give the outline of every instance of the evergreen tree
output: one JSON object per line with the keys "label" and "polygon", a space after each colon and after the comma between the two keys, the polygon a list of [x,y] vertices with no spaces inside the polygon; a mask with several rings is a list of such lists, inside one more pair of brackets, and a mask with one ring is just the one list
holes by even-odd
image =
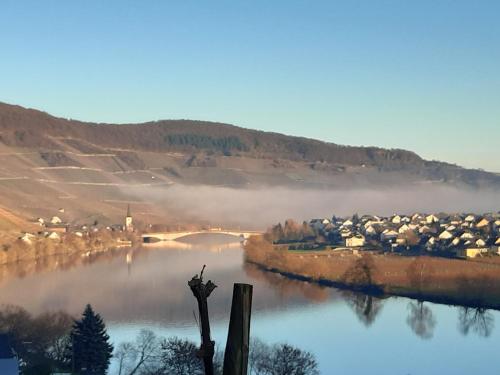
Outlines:
{"label": "evergreen tree", "polygon": [[284,238],[284,232],[281,223],[276,224],[278,225],[273,226],[272,231],[272,239],[274,243],[280,243]]}
{"label": "evergreen tree", "polygon": [[113,347],[109,342],[109,337],[106,332],[105,324],[99,314],[95,313],[90,305],[87,305],[80,320],[75,321],[70,336],[70,346],[68,349],[68,361],[73,369],[78,372],[86,369],[86,373],[97,374],[105,374],[110,362],[110,358],[112,357]]}
{"label": "evergreen tree", "polygon": [[353,226],[356,226],[360,221],[359,217],[357,213],[355,213],[352,217],[351,222],[352,220]]}

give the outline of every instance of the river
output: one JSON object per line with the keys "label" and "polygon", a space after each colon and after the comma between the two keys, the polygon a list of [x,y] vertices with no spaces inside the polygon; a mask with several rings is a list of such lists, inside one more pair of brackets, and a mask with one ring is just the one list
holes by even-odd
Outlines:
{"label": "river", "polygon": [[167,247],[160,245],[132,251],[124,249],[86,258],[79,257],[72,260],[48,259],[40,263],[0,269],[0,303],[19,305],[34,314],[49,310],[61,309],[77,316],[82,312],[86,303],[90,303],[104,318],[113,342],[132,341],[142,328],[150,329],[160,336],[177,336],[199,341],[199,332],[193,313],[198,308],[186,282],[206,264],[205,278],[215,282],[218,287],[208,299],[213,336],[219,346],[225,345],[233,282],[241,282],[254,284],[253,308],[251,334],[268,343],[288,342],[315,355],[322,374],[469,374],[473,373],[498,374],[500,370],[498,355],[500,344],[500,312],[491,310],[479,310],[429,303],[394,297],[380,299],[286,279],[275,274],[266,273],[244,263],[242,248],[228,237],[195,235],[184,243],[174,243]]}

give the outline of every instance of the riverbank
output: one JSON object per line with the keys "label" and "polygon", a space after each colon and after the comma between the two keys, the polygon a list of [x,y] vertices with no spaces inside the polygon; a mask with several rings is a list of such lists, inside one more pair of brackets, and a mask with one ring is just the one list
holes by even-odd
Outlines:
{"label": "riverbank", "polygon": [[274,246],[262,236],[253,236],[245,244],[245,260],[267,271],[278,273],[287,277],[342,289],[356,290],[374,294],[396,295],[434,302],[477,307],[500,309],[500,258],[496,257],[473,260],[450,259],[424,256],[410,257],[376,253],[360,255],[349,254],[332,251],[292,252],[278,246]]}
{"label": "riverbank", "polygon": [[105,229],[79,236],[73,233],[61,233],[55,238],[33,236],[24,240],[14,236],[10,233],[0,233],[0,266],[7,266],[11,264],[42,259],[47,257],[56,256],[72,256],[76,254],[80,254],[84,256],[107,251],[118,247],[122,247],[124,244],[131,245],[133,238],[127,238],[125,242],[121,233],[116,234]]}

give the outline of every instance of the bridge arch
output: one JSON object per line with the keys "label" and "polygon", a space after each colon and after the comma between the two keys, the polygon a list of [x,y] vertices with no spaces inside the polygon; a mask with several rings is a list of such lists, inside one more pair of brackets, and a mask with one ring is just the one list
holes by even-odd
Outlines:
{"label": "bridge arch", "polygon": [[142,235],[142,240],[146,243],[150,242],[169,241],[174,241],[179,239],[185,237],[198,234],[223,234],[240,238],[241,240],[245,240],[254,235],[261,234],[261,232],[253,231],[248,231],[226,230],[218,229],[216,230],[209,230],[187,231],[168,232],[164,232],[146,233]]}

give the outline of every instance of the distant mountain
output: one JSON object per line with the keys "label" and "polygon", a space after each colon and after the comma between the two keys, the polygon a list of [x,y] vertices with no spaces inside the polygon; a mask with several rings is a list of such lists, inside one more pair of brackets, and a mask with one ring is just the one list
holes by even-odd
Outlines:
{"label": "distant mountain", "polygon": [[[26,201],[24,210],[33,213],[41,212],[46,207],[55,207],[76,199],[80,204],[79,214],[83,211],[91,215],[95,212],[104,212],[104,216],[117,215],[121,206],[108,203],[120,197],[124,201],[131,198],[124,196],[123,187],[178,184],[195,185],[219,185],[240,188],[263,186],[283,186],[325,189],[346,188],[359,188],[429,183],[500,189],[500,175],[479,170],[467,169],[443,162],[427,161],[410,151],[372,147],[353,147],[273,133],[246,129],[227,124],[185,120],[167,120],[137,124],[96,124],[58,118],[36,110],[0,103],[0,192],[7,206],[17,206]],[[49,198],[43,208],[32,199],[34,193],[39,196],[44,190]],[[91,205],[80,203],[84,197],[93,201]]]}

